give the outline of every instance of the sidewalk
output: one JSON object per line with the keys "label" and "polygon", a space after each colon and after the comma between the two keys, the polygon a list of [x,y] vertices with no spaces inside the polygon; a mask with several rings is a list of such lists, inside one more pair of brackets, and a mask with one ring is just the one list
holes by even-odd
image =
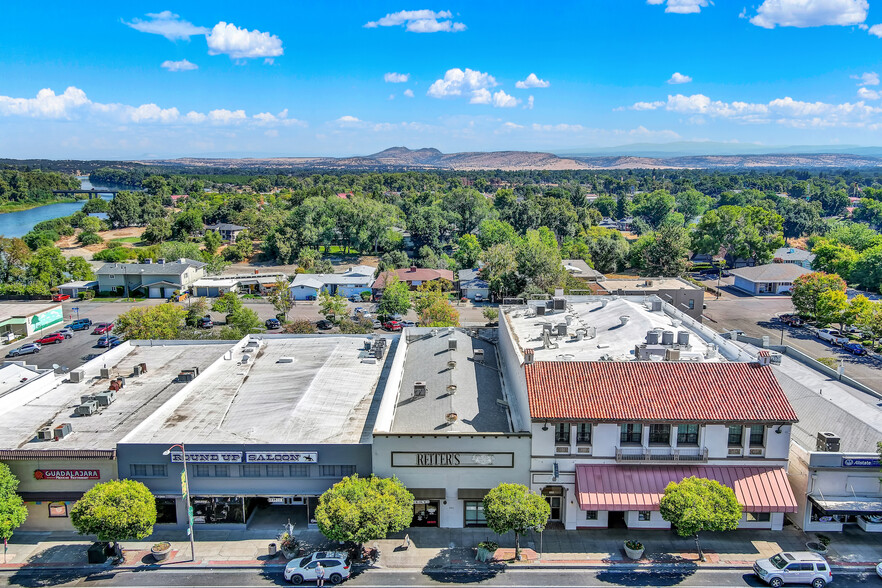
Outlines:
{"label": "sidewalk", "polygon": [[[693,538],[682,538],[670,531],[625,529],[569,531],[550,529],[541,534],[533,533],[521,538],[521,548],[532,551],[530,560],[517,563],[482,563],[476,561],[474,547],[482,540],[497,541],[501,548],[514,548],[514,534],[498,536],[488,529],[409,529],[410,547],[404,548],[404,534],[366,544],[379,550],[380,557],[373,567],[418,570],[426,572],[460,569],[487,570],[506,566],[552,568],[576,567],[597,568],[614,566],[665,567],[684,570],[700,567],[742,568],[751,566],[754,560],[782,551],[804,551],[806,541],[815,540],[816,536],[787,527],[782,531],[743,531],[704,534],[701,542],[707,561],[699,563]],[[280,571],[287,562],[281,554],[268,556],[268,544],[275,539],[273,533],[249,531],[196,531],[196,561],[191,560],[189,542],[185,532],[162,532],[154,534],[149,541],[123,543],[125,562],[117,567],[106,564],[87,564],[86,548],[92,543],[75,534],[47,533],[16,533],[6,553],[7,563],[0,563],[0,570],[50,570],[79,577],[83,571],[100,571],[105,569],[206,568],[249,568]],[[882,540],[855,527],[844,532],[827,534],[832,539],[826,559],[835,567],[874,567],[882,558]],[[295,531],[304,553],[339,547],[315,530]],[[644,558],[636,563],[624,557],[622,545],[626,539],[641,540],[647,548]],[[159,540],[171,541],[174,550],[168,560],[157,565],[150,553],[150,547]]]}

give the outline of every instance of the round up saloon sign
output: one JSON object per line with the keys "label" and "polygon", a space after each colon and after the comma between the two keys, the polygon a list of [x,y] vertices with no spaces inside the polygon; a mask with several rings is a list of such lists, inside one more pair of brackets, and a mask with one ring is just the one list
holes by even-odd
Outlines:
{"label": "round up saloon sign", "polygon": [[100,471],[96,469],[81,470],[67,469],[62,469],[58,470],[34,470],[34,478],[38,480],[96,480],[100,479]]}

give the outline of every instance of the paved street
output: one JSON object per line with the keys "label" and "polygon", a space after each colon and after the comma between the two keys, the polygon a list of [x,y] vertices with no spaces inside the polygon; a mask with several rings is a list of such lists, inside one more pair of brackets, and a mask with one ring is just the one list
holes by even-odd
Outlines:
{"label": "paved street", "polygon": [[[381,587],[463,585],[478,585],[498,588],[511,587],[516,588],[561,586],[576,587],[590,587],[631,586],[659,587],[674,586],[694,587],[765,586],[748,570],[699,569],[694,568],[671,571],[660,570],[606,569],[518,569],[509,567],[505,569],[480,571],[418,570],[394,570],[374,569],[359,571],[342,586]],[[287,585],[280,571],[248,570],[175,570],[164,569],[147,571],[108,571],[86,575],[76,571],[0,573],[0,585],[32,587],[53,586],[230,586],[274,586]],[[873,571],[864,570],[835,573],[833,586],[845,588],[853,586],[879,586],[880,580]]]}

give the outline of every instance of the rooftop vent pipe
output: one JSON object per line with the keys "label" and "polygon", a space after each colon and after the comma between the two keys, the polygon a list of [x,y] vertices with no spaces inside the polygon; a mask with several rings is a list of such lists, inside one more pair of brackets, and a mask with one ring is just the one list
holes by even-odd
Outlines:
{"label": "rooftop vent pipe", "polygon": [[619,317],[622,326],[626,325],[629,321],[631,316],[627,315],[623,315]]}

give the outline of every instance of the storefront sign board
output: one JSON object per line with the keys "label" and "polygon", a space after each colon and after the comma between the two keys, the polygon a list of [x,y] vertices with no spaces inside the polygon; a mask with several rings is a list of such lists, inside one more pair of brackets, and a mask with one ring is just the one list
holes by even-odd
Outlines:
{"label": "storefront sign board", "polygon": [[[216,452],[206,451],[204,452],[186,452],[187,463],[242,463],[242,452]],[[171,452],[170,457],[172,463],[183,463],[183,454],[180,452]]]}
{"label": "storefront sign board", "polygon": [[392,467],[426,467],[430,468],[439,467],[474,467],[497,468],[513,468],[514,453],[501,453],[445,452],[392,452]]}
{"label": "storefront sign board", "polygon": [[250,451],[245,453],[245,459],[246,463],[318,463],[318,456],[317,452],[282,452]]}
{"label": "storefront sign board", "polygon": [[95,480],[100,479],[100,471],[95,469],[83,470],[63,469],[57,470],[34,470],[34,478],[38,480]]}
{"label": "storefront sign board", "polygon": [[882,468],[882,460],[875,458],[850,458],[842,457],[842,467],[878,468]]}

